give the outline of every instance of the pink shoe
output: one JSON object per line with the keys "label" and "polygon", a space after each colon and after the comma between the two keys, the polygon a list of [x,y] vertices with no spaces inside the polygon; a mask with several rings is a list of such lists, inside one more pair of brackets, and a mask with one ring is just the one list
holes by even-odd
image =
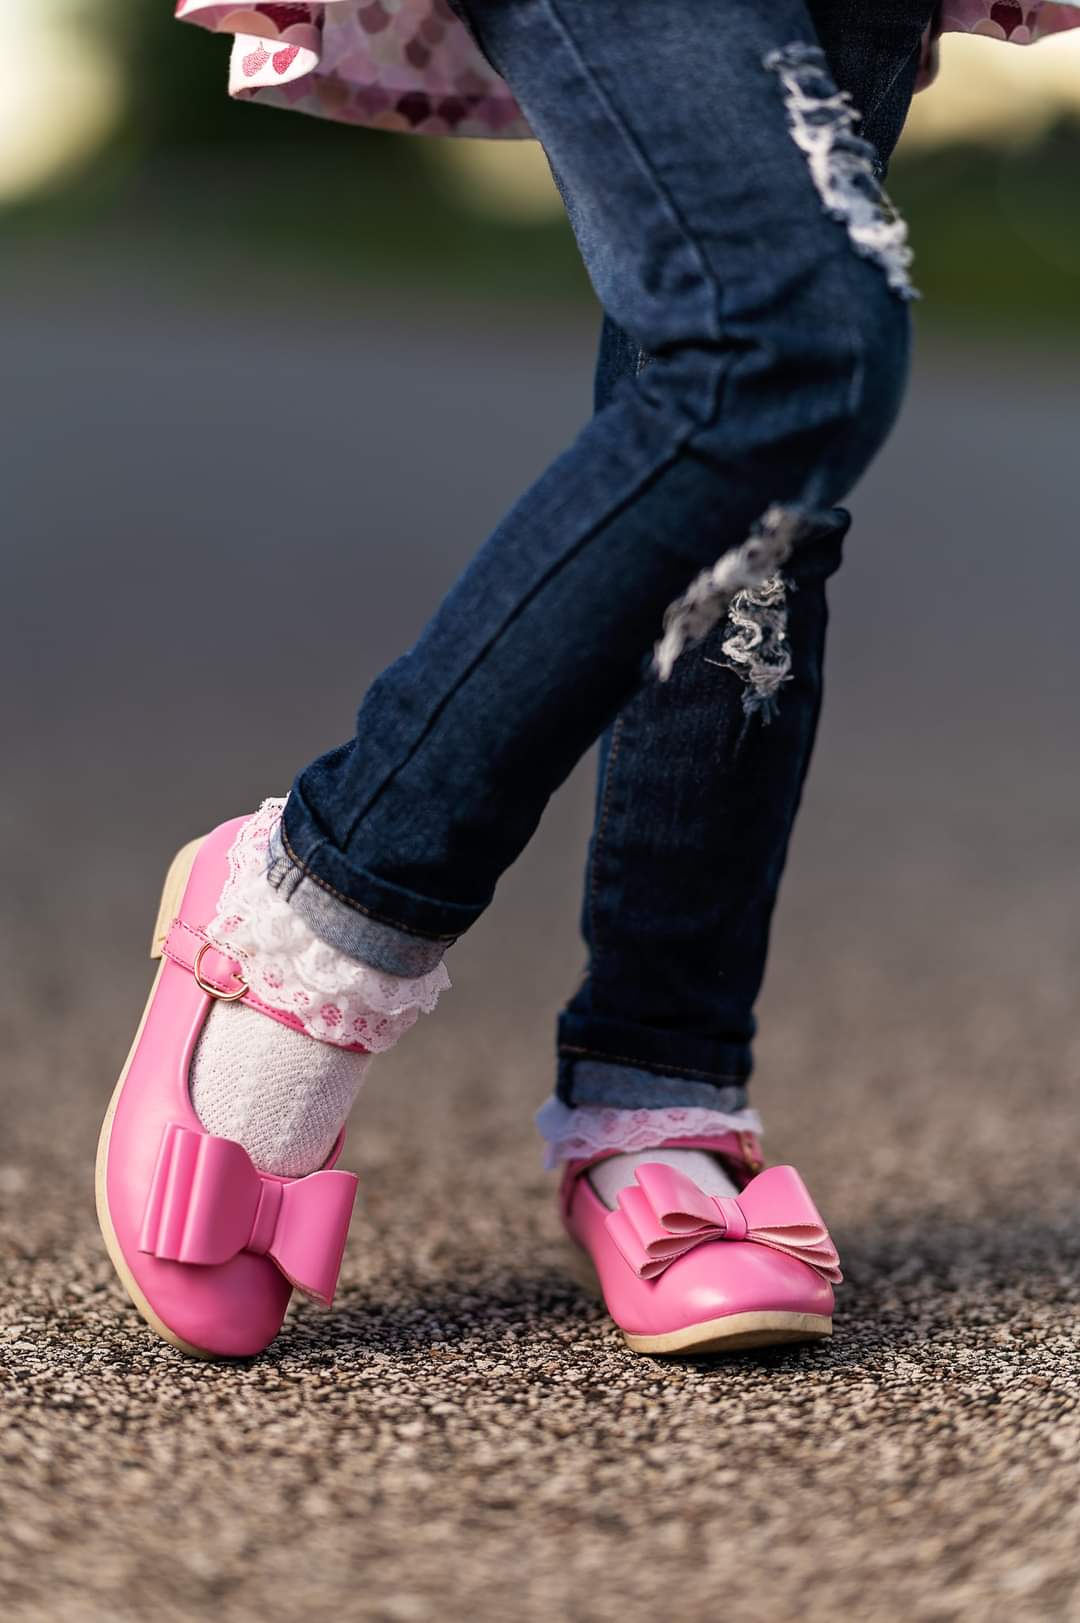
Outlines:
{"label": "pink shoe", "polygon": [[715,1137],[669,1140],[662,1148],[707,1149],[719,1153],[739,1189],[738,1197],[708,1196],[686,1174],[658,1161],[638,1166],[635,1185],[620,1191],[617,1210],[608,1210],[583,1174],[604,1155],[567,1163],[560,1190],[563,1221],[570,1236],[591,1260],[608,1310],[632,1350],[646,1354],[705,1353],[827,1337],[832,1334],[833,1285],[842,1280],[836,1250],[798,1172],[788,1165],[763,1170],[757,1139],[752,1133],[728,1132]]}
{"label": "pink shoe", "polygon": [[240,1144],[208,1134],[193,1111],[187,1078],[194,1048],[214,998],[247,998],[249,1004],[291,1025],[291,1018],[267,1010],[236,976],[240,965],[217,951],[203,935],[228,875],[228,851],[245,818],[225,823],[177,853],[167,877],[150,955],[162,960],[131,1049],[106,1114],[99,1141],[96,1181],[97,1212],[108,1252],[122,1282],[142,1316],[159,1335],[188,1354],[205,1357],[254,1355],[264,1350],[279,1331],[294,1286],[328,1306],[333,1298],[358,1182],[353,1174],[333,1170],[345,1139],[342,1131],[325,1167],[304,1178],[289,1178],[260,1174]]}

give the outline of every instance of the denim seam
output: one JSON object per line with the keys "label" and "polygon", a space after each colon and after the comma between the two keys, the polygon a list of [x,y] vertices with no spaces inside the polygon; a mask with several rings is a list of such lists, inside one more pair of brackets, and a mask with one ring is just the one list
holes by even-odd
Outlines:
{"label": "denim seam", "polygon": [[620,712],[615,721],[611,747],[605,767],[601,804],[601,813],[596,832],[590,864],[589,889],[590,974],[602,956],[596,925],[596,904],[599,879],[598,869],[610,812],[610,804],[615,768],[620,750],[625,723],[625,712]]}
{"label": "denim seam", "polygon": [[684,241],[689,245],[711,295],[714,340],[718,342],[724,333],[723,289],[710,264],[707,256],[665,184],[632,132],[582,56],[574,38],[555,0],[542,0],[550,17],[576,64],[580,75],[604,110],[640,169],[655,190]]}
{"label": "denim seam", "polygon": [[457,935],[432,934],[413,927],[405,927],[397,921],[390,919],[359,903],[345,894],[313,872],[292,848],[282,822],[280,829],[282,844],[291,861],[307,879],[345,905],[368,918],[396,929],[407,935],[411,935],[434,942],[451,944],[458,939]]}
{"label": "denim seam", "polygon": [[[665,207],[681,238],[690,247],[704,282],[711,293],[713,340],[718,346],[722,341],[726,327],[723,283],[713,270],[708,257],[667,187],[614,104],[604,91],[582,56],[562,14],[554,0],[543,0],[552,21],[577,65],[580,75],[602,107]],[[718,367],[714,380],[706,427],[711,427],[721,416],[723,399],[727,389],[729,367]],[[635,376],[640,377],[646,363],[640,357]]]}
{"label": "denim seam", "polygon": [[[397,776],[408,765],[441,716],[446,707],[512,623],[548,584],[624,506],[636,499],[642,487],[667,469],[701,425],[691,423],[669,448],[659,465],[649,470],[630,494],[600,517],[590,529],[552,565],[515,606],[432,711],[410,749],[357,812],[345,831],[344,842],[347,846],[362,820],[366,818]],[[724,334],[723,288],[700,244],[661,179],[582,58],[570,31],[552,0],[543,0],[556,33],[560,35],[583,79],[653,187],[684,242],[689,246],[711,298],[712,341],[719,345]],[[714,382],[711,409],[705,427],[710,429],[719,417],[728,367],[720,365]]]}
{"label": "denim seam", "polygon": [[647,1062],[626,1056],[603,1053],[585,1047],[565,1044],[559,1044],[558,1051],[559,1056],[578,1056],[649,1071],[659,1076],[668,1075],[684,1077],[688,1079],[701,1079],[708,1082],[719,1081],[745,1085],[749,1076],[736,1073],[712,1072],[705,1069],[664,1064],[663,1069],[658,1069],[654,1062]]}
{"label": "denim seam", "polygon": [[[910,50],[896,69],[886,85],[881,88],[876,98],[867,108],[862,110],[862,124],[864,128],[867,121],[872,118],[894,87],[897,81],[907,69],[911,61],[921,50],[921,39],[915,42]],[[879,178],[884,179],[889,160],[884,158],[878,153]]]}

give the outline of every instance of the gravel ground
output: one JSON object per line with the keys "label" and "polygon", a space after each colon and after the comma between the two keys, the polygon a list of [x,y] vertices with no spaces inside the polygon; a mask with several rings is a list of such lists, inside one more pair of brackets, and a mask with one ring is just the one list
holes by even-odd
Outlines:
{"label": "gravel ground", "polygon": [[[360,686],[413,630],[471,545],[585,410],[592,332],[500,333],[355,321],[363,379],[342,377],[332,337],[317,324],[265,346],[256,323],[162,316],[150,292],[117,286],[64,317],[32,314],[3,337],[22,407],[3,458],[18,547],[4,541],[8,611],[0,643],[0,695],[10,787],[2,805],[4,1131],[0,1146],[1,1593],[10,1619],[460,1619],[696,1619],[1080,1619],[1080,1222],[1077,1211],[1076,1083],[1080,1070],[1075,602],[1080,562],[1060,507],[1077,387],[1067,376],[1009,355],[927,355],[905,426],[860,501],[860,545],[838,585],[829,718],[784,894],[762,1020],[758,1096],[770,1159],[797,1161],[831,1223],[848,1275],[830,1345],[682,1362],[635,1357],[571,1277],[529,1116],[551,1085],[551,1025],[579,967],[575,902],[589,814],[589,763],[568,784],[489,915],[452,953],[453,993],[374,1072],[349,1140],[362,1185],[336,1312],[300,1307],[266,1356],[236,1367],[188,1363],[145,1330],[115,1284],[92,1217],[92,1143],[149,983],[143,954],[163,865],[181,840],[285,787],[296,764],[345,733]],[[362,445],[354,424],[377,395],[379,424]],[[203,657],[171,660],[195,629]],[[287,372],[292,415],[274,391]]]}

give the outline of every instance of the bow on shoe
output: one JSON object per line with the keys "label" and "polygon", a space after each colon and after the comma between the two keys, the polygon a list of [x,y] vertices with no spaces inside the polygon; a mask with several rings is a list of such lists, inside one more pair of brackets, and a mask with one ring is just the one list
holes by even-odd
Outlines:
{"label": "bow on shoe", "polygon": [[329,1307],[333,1299],[358,1183],[354,1174],[327,1169],[293,1181],[261,1176],[241,1144],[169,1123],[165,1128],[151,1183],[138,1248],[161,1260],[210,1266],[227,1263],[243,1250],[268,1257],[295,1287]]}
{"label": "bow on shoe", "polygon": [[636,1168],[636,1184],[619,1191],[617,1208],[605,1217],[606,1228],[626,1261],[641,1279],[656,1279],[674,1260],[702,1243],[725,1240],[757,1242],[804,1262],[832,1284],[842,1282],[837,1251],[800,1175],[793,1166],[768,1167],[748,1183],[736,1197],[708,1195],[684,1173],[663,1163],[647,1163]]}

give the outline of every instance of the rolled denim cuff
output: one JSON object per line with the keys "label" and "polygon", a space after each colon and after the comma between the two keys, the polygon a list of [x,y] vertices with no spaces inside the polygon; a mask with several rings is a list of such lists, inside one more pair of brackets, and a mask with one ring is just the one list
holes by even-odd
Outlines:
{"label": "rolled denim cuff", "polygon": [[593,1014],[565,1008],[559,1016],[557,1030],[558,1067],[556,1093],[565,1106],[608,1106],[619,1108],[699,1107],[723,1111],[741,1110],[748,1104],[747,1083],[753,1068],[751,1043],[706,1038],[672,1029],[612,1020]]}
{"label": "rolled denim cuff", "polygon": [[285,846],[280,823],[271,833],[267,879],[319,938],[349,957],[392,975],[413,978],[429,973],[439,965],[450,942],[416,936],[389,923],[372,918],[347,901],[341,899],[292,858]]}
{"label": "rolled denim cuff", "polygon": [[635,1066],[627,1066],[596,1059],[577,1059],[573,1066],[572,1081],[572,1101],[566,1099],[560,1091],[562,1101],[575,1106],[604,1106],[622,1109],[681,1107],[697,1107],[730,1113],[741,1111],[747,1107],[749,1096],[747,1087],[740,1083],[715,1084]]}

